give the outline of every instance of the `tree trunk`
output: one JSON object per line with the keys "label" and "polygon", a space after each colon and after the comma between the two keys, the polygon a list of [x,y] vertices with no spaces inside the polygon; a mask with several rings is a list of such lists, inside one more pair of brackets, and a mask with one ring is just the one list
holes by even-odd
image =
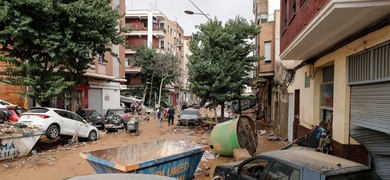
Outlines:
{"label": "tree trunk", "polygon": [[162,88],[163,82],[165,79],[166,78],[162,78],[160,84],[159,91],[158,106],[157,108],[160,108],[161,96],[162,92]]}
{"label": "tree trunk", "polygon": [[224,101],[221,105],[221,119],[224,119]]}
{"label": "tree trunk", "polygon": [[212,110],[214,110],[214,118],[216,123],[218,123],[218,117],[217,112],[217,108],[216,107]]}
{"label": "tree trunk", "polygon": [[[70,111],[75,112],[76,112],[78,104],[77,103],[77,89],[75,88],[69,88],[69,92],[71,97],[71,107]],[[84,108],[82,101],[81,103],[80,101],[80,107]]]}
{"label": "tree trunk", "polygon": [[146,95],[148,87],[149,86],[145,86],[143,93],[142,102],[144,105],[145,103]]}

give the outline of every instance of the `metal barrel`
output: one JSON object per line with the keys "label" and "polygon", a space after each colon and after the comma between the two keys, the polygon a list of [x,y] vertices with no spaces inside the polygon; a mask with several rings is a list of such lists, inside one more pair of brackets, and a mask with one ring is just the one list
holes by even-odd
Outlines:
{"label": "metal barrel", "polygon": [[239,116],[231,120],[221,123],[217,124],[213,129],[210,134],[209,143],[210,149],[216,154],[227,156],[233,156],[233,149],[243,149],[241,148],[247,149],[250,154],[254,155],[256,151],[257,144],[254,121],[248,116]]}

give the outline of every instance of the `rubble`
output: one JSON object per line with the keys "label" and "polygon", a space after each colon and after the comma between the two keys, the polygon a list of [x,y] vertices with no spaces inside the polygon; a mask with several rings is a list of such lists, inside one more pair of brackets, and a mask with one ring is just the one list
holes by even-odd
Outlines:
{"label": "rubble", "polygon": [[42,130],[36,127],[29,127],[23,124],[18,123],[14,124],[9,122],[4,122],[6,123],[0,124],[0,137],[7,134],[7,135],[15,133],[26,133],[37,132],[42,131]]}

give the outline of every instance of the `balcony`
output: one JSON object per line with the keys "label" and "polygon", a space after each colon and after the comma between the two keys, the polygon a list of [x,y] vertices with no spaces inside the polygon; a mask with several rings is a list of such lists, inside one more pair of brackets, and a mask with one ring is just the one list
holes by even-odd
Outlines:
{"label": "balcony", "polygon": [[[127,36],[147,36],[148,32],[148,28],[144,27],[139,27],[141,28],[129,28],[130,32],[124,34]],[[159,38],[164,38],[165,36],[165,32],[167,31],[163,28],[153,28],[152,34],[155,36]]]}
{"label": "balcony", "polygon": [[[306,60],[315,57],[328,50],[333,48],[341,42],[346,41],[364,30],[381,21],[390,16],[390,1],[378,0],[363,1],[361,0],[329,0],[317,13],[309,23],[297,34],[295,38],[291,40],[281,53],[281,59],[286,60],[290,59],[299,60]],[[300,12],[304,12],[304,8],[310,8],[309,4],[305,4],[300,11],[299,9],[295,17],[296,19]],[[298,19],[293,23],[293,18],[286,30],[293,28],[295,24],[298,24]]]}

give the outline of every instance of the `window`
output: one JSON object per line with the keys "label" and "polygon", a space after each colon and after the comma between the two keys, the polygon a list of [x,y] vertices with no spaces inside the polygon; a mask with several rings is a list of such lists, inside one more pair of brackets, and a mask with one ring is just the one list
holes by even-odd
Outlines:
{"label": "window", "polygon": [[300,178],[300,174],[299,170],[295,169],[294,168],[287,165],[280,163],[276,162],[274,163],[273,163],[266,176],[266,179],[269,180],[299,180]]}
{"label": "window", "polygon": [[305,4],[307,0],[301,0],[301,2],[300,7],[301,7]]}
{"label": "window", "polygon": [[271,52],[272,50],[271,41],[267,41],[269,42],[264,42],[264,49],[265,47],[264,51],[264,55],[265,59],[264,59],[266,63],[272,62],[271,61]]}
{"label": "window", "polygon": [[323,122],[329,124],[329,125],[333,123],[333,114],[334,84],[333,85],[334,77],[334,65],[323,68],[323,82],[320,87],[320,103],[321,121],[319,122]]}
{"label": "window", "polygon": [[146,22],[148,21],[144,22],[144,27],[147,28],[148,26],[148,22]]}
{"label": "window", "polygon": [[164,23],[160,23],[160,29],[164,29],[164,25],[165,27]]}
{"label": "window", "polygon": [[261,176],[263,172],[267,166],[268,162],[268,160],[264,159],[255,159],[252,161],[250,161],[245,164],[239,168],[239,174],[245,176],[249,176],[256,179],[260,179]]}
{"label": "window", "polygon": [[282,25],[283,29],[287,28],[287,0],[284,0],[283,2],[282,9],[283,13],[282,11],[283,20],[283,24]]}
{"label": "window", "polygon": [[291,0],[290,3],[291,3],[290,6],[290,18],[294,17],[292,16],[295,15],[296,11],[296,0]]}
{"label": "window", "polygon": [[160,48],[163,49],[164,49],[164,47],[165,41],[160,41]]}

